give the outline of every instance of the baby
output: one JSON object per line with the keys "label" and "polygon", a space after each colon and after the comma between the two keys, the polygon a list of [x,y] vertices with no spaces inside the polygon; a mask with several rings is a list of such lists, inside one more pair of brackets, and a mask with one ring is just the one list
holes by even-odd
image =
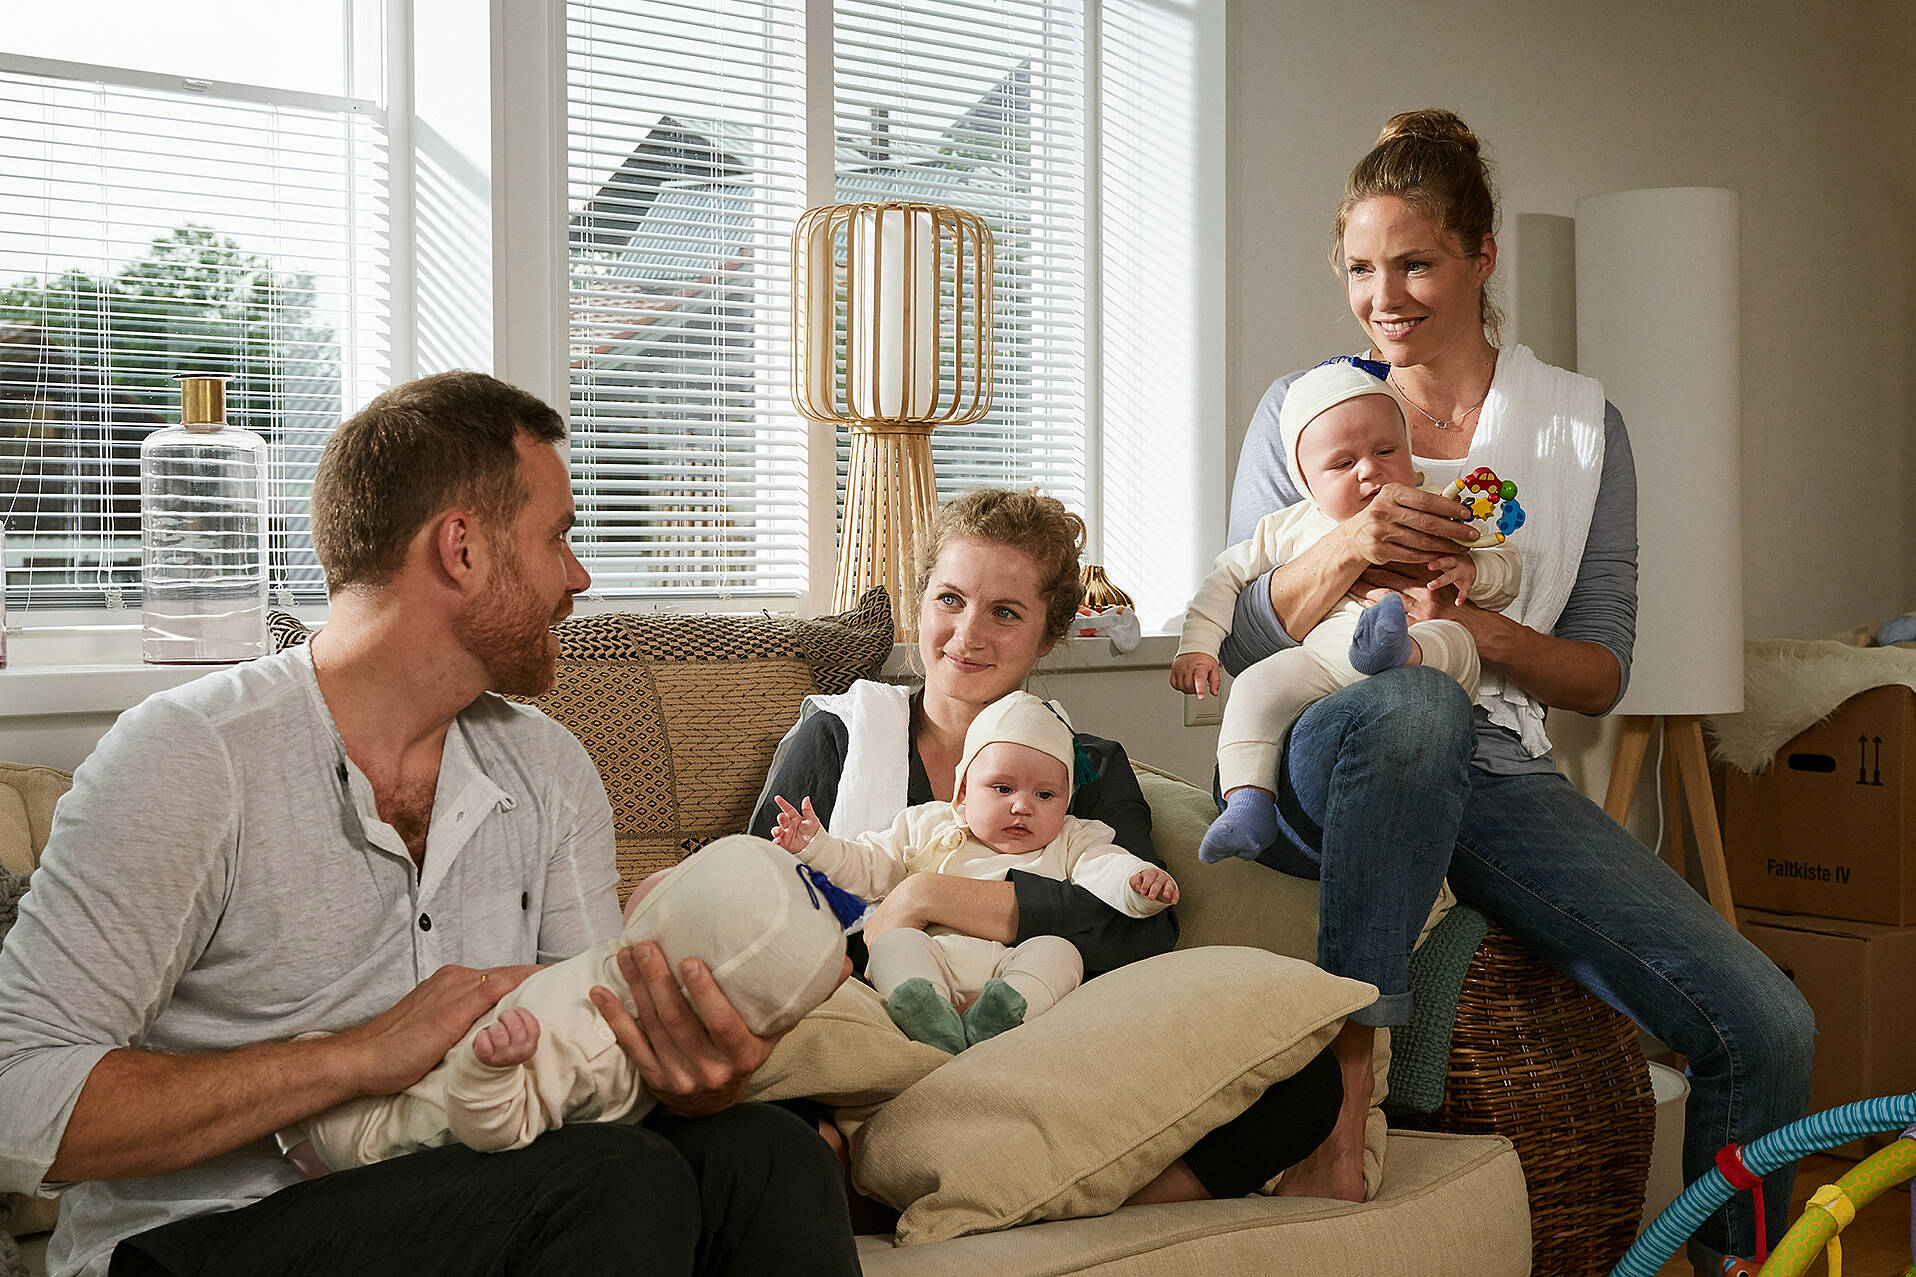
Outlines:
{"label": "baby", "polygon": [[[1069,816],[1076,760],[1073,731],[1060,706],[1019,690],[989,705],[973,720],[955,774],[952,803],[934,802],[905,809],[890,829],[847,841],[822,831],[808,797],[795,809],[781,796],[774,840],[852,892],[877,900],[915,872],[933,872],[1000,881],[1013,869],[1073,882],[1131,917],[1148,917],[1177,902],[1178,888],[1168,873],[1117,846],[1108,824]],[[1068,939],[1038,935],[1015,947],[934,926],[926,931],[901,928],[886,931],[870,942],[869,980],[886,1001],[890,1017],[908,1036],[954,1054],[1045,1012],[1082,981],[1083,959]]]}
{"label": "baby", "polygon": [[[1219,688],[1218,650],[1228,633],[1239,592],[1271,568],[1289,561],[1369,503],[1385,484],[1417,485],[1403,406],[1389,382],[1340,356],[1299,377],[1286,392],[1278,422],[1287,465],[1307,499],[1260,519],[1252,537],[1221,554],[1187,610],[1170,683],[1183,693],[1216,694]],[[1254,663],[1237,677],[1222,720],[1218,753],[1219,786],[1227,805],[1200,845],[1200,860],[1211,864],[1231,856],[1254,858],[1280,834],[1272,785],[1285,734],[1309,704],[1365,676],[1407,664],[1427,664],[1452,676],[1474,698],[1481,669],[1474,641],[1461,623],[1439,619],[1408,624],[1402,598],[1394,594],[1369,608],[1349,593],[1295,646]],[[1431,558],[1432,590],[1451,587],[1481,607],[1499,611],[1516,599],[1522,564],[1515,548],[1501,545]]]}
{"label": "baby", "polygon": [[595,985],[615,992],[632,1012],[630,992],[615,963],[618,951],[645,940],[658,942],[672,970],[693,955],[708,963],[715,981],[753,1034],[771,1036],[789,1028],[832,993],[846,974],[845,929],[865,907],[763,839],[737,834],[717,840],[649,881],[644,898],[631,902],[620,936],[533,974],[512,991],[422,1080],[398,1094],[350,1101],[278,1133],[281,1147],[308,1178],[457,1141],[484,1152],[519,1148],[561,1123],[585,1121],[637,1123],[655,1106],[634,1066],[587,995]]}

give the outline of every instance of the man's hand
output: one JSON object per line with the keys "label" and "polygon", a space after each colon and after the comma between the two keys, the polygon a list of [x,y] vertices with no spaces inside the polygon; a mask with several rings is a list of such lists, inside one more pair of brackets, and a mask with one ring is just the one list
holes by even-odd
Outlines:
{"label": "man's hand", "polygon": [[441,967],[385,1012],[327,1041],[349,1060],[356,1091],[363,1095],[395,1094],[418,1081],[445,1056],[498,1001],[540,967],[527,965],[482,970],[455,966]]}
{"label": "man's hand", "polygon": [[335,1035],[258,1044],[229,1051],[176,1055],[125,1048],[109,1051],[92,1069],[75,1104],[46,1179],[57,1181],[144,1178],[196,1166],[350,1099],[398,1092],[423,1077],[499,1000],[539,966],[490,968],[442,967],[379,1016]]}
{"label": "man's hand", "polygon": [[681,966],[689,1003],[657,945],[650,941],[621,950],[617,960],[638,1013],[635,1018],[616,995],[601,986],[591,989],[590,997],[637,1071],[645,1088],[669,1110],[684,1116],[700,1116],[725,1109],[739,1100],[752,1073],[768,1058],[779,1037],[759,1038],[747,1028],[702,961],[688,958]]}
{"label": "man's hand", "polygon": [[1218,696],[1221,684],[1221,673],[1219,663],[1215,657],[1201,652],[1179,654],[1174,660],[1170,673],[1170,681],[1174,689],[1186,694],[1195,694],[1201,699],[1207,695]]}
{"label": "man's hand", "polygon": [[802,853],[820,831],[821,827],[809,797],[802,797],[800,808],[794,808],[784,797],[775,795],[774,800],[780,812],[772,836],[772,841],[785,850],[795,855]]}
{"label": "man's hand", "polygon": [[1129,885],[1138,895],[1169,905],[1175,905],[1179,898],[1178,886],[1171,875],[1163,869],[1153,866],[1142,869],[1131,878]]}

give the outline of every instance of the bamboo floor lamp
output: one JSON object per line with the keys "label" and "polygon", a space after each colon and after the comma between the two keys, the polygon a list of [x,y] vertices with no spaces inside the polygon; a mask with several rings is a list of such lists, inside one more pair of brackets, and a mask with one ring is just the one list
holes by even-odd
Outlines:
{"label": "bamboo floor lamp", "polygon": [[1682,872],[1682,812],[1687,806],[1708,898],[1733,929],[1737,925],[1700,718],[1743,709],[1743,637],[1738,320],[1738,198],[1734,191],[1711,188],[1665,188],[1598,195],[1576,203],[1577,369],[1599,380],[1627,423],[1638,478],[1639,606],[1630,684],[1616,711],[1624,719],[1603,807],[1621,824],[1629,811],[1649,742],[1661,733],[1664,780],[1671,792],[1673,863]]}
{"label": "bamboo floor lamp", "polygon": [[930,440],[934,428],[971,423],[988,414],[992,399],[992,234],[982,218],[968,211],[928,204],[887,202],[817,206],[800,217],[793,234],[793,397],[796,410],[811,420],[848,426],[852,440],[833,608],[848,611],[872,586],[883,586],[892,598],[896,634],[905,636],[901,586],[910,576],[914,546],[937,504]]}

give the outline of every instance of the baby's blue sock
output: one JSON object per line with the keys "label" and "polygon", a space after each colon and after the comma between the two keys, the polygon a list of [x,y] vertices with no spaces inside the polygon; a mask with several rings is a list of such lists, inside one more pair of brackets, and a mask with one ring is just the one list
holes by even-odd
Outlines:
{"label": "baby's blue sock", "polygon": [[967,1044],[965,1026],[957,1010],[923,977],[905,980],[895,987],[885,1003],[889,1018],[912,1040],[930,1045],[954,1055],[964,1050]]}
{"label": "baby's blue sock", "polygon": [[1349,651],[1349,659],[1354,668],[1367,676],[1406,665],[1412,655],[1412,641],[1408,633],[1408,623],[1402,598],[1394,593],[1361,612]]}
{"label": "baby's blue sock", "polygon": [[1227,796],[1225,809],[1207,831],[1199,847],[1199,860],[1207,864],[1220,862],[1234,856],[1250,860],[1276,841],[1280,832],[1274,797],[1253,787],[1240,787]]}

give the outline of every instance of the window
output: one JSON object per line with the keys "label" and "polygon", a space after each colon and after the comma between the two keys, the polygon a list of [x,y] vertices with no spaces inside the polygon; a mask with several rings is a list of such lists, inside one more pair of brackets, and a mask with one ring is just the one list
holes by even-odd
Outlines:
{"label": "window", "polygon": [[[305,525],[305,491],[327,431],[387,382],[387,163],[383,116],[374,101],[347,95],[355,53],[343,2],[326,22],[322,5],[287,14],[297,31],[241,24],[226,42],[198,28],[156,31],[140,4],[75,6],[81,12],[24,21],[10,47],[125,58],[122,66],[0,54],[0,498],[7,529],[7,592],[13,608],[137,606],[139,579],[139,444],[155,428],[178,420],[177,374],[196,371],[229,375],[228,418],[272,442],[270,562],[280,601],[324,596]],[[280,84],[249,83],[249,73],[275,70],[263,50],[281,49]]]}
{"label": "window", "polygon": [[[979,485],[1038,486],[1081,511],[1087,498],[1087,306],[1084,4],[1048,0],[994,0],[990,3],[905,4],[894,0],[838,0],[834,7],[835,198],[842,203],[897,199],[961,206],[983,216],[995,236],[993,411],[983,422],[933,433],[933,452],[941,499]],[[838,467],[841,492],[850,443],[841,430]]]}
{"label": "window", "polygon": [[803,4],[612,0],[567,4],[570,410],[579,516],[576,545],[600,592],[798,595],[806,589],[807,428],[790,407],[788,234],[804,202]]}
{"label": "window", "polygon": [[[831,49],[807,48],[806,0],[575,0],[567,6],[569,311],[572,339],[570,393],[582,554],[604,591],[805,596],[812,554],[831,555],[832,535],[807,531],[808,494],[831,458],[809,456],[808,428],[790,406],[789,233],[808,202],[903,199],[963,206],[984,216],[996,234],[994,410],[979,424],[934,433],[934,456],[944,494],[986,482],[1037,483],[1082,510],[1087,498],[1085,6],[1034,0],[909,5],[868,0],[830,0]],[[807,58],[832,58],[831,131],[808,128]],[[841,431],[836,459],[841,476],[849,449]]]}
{"label": "window", "polygon": [[[491,15],[440,0],[353,0],[266,9],[223,0],[233,21],[181,29],[143,0],[82,0],[12,15],[0,77],[0,487],[14,624],[27,609],[138,606],[138,440],[175,413],[177,372],[228,372],[232,417],[274,441],[273,576],[279,599],[318,601],[321,583],[304,530],[305,489],[326,430],[393,381],[450,366],[488,367],[570,408],[581,553],[601,595],[691,606],[821,606],[830,585],[846,441],[796,415],[789,396],[789,231],[807,205],[891,197],[953,203],[984,215],[996,233],[994,411],[983,421],[932,436],[942,492],[986,482],[1037,483],[1085,514],[1111,575],[1143,600],[1148,625],[1175,614],[1214,551],[1222,525],[1222,5],[1216,0],[516,0]],[[1104,535],[1104,508],[1126,512]]]}

